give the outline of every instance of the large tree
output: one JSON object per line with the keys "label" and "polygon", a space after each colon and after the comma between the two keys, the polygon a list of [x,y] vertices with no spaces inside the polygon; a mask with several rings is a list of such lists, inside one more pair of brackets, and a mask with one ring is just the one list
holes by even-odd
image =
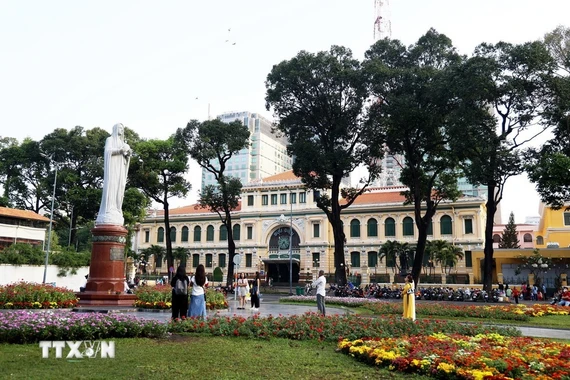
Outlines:
{"label": "large tree", "polygon": [[[481,126],[480,130],[470,129],[461,135],[462,151],[468,160],[465,169],[467,178],[474,184],[483,184],[487,186],[486,218],[483,272],[483,286],[490,292],[492,285],[493,257],[493,228],[495,214],[502,199],[504,187],[507,179],[523,172],[520,150],[527,143],[546,131],[553,124],[544,116],[550,107],[552,97],[550,84],[555,65],[550,54],[541,42],[530,42],[518,45],[501,42],[494,45],[488,44],[481,44],[466,65],[470,74],[469,83],[476,83],[475,87],[469,89],[473,97],[478,98],[487,106],[490,117],[481,118]],[[457,82],[461,83],[465,79],[459,78]]]}
{"label": "large tree", "polygon": [[192,186],[184,177],[188,169],[188,158],[183,141],[172,136],[165,140],[141,140],[133,146],[134,156],[131,160],[128,179],[129,185],[139,189],[149,198],[162,205],[164,212],[164,217],[167,265],[169,269],[174,266],[169,215],[169,199],[175,197],[184,197]]}
{"label": "large tree", "polygon": [[456,52],[450,39],[432,29],[419,39],[417,43],[407,48],[398,41],[385,39],[378,42],[366,52],[365,65],[373,95],[378,99],[371,107],[370,124],[386,135],[386,145],[388,153],[404,155],[405,165],[400,180],[409,189],[403,192],[406,199],[405,203],[414,205],[414,218],[418,233],[417,245],[412,270],[414,281],[418,283],[424,259],[428,230],[439,204],[444,201],[455,201],[460,195],[457,185],[460,158],[450,142],[473,125],[478,108],[477,104],[463,97],[456,83],[457,74],[464,60]]}
{"label": "large tree", "polygon": [[535,183],[542,201],[557,209],[561,208],[570,201],[570,28],[560,26],[546,35],[544,39],[546,46],[554,58],[558,69],[552,80],[552,88],[555,96],[548,115],[552,123],[556,125],[553,138],[546,143],[539,149],[530,150],[527,155],[529,161],[527,168],[531,180]]}
{"label": "large tree", "polygon": [[[67,237],[66,231],[71,235],[71,244],[75,243],[77,227],[95,219],[101,200],[101,191],[103,180],[103,155],[105,140],[110,134],[101,128],[87,129],[77,126],[69,130],[60,128],[45,136],[40,142],[40,149],[45,156],[49,157],[48,161],[51,168],[49,182],[52,186],[55,179],[55,166],[57,166],[56,207],[54,211],[54,219],[57,223],[58,229],[66,229],[60,234]],[[67,243],[68,239],[63,239]]]}
{"label": "large tree", "polygon": [[20,144],[16,143],[10,144],[0,149],[0,155],[2,164],[0,164],[0,177],[6,178],[3,182],[4,189],[4,193],[14,207],[39,213],[49,209],[51,197],[53,181],[50,185],[48,181],[50,166],[50,161],[41,155],[40,144],[39,142],[27,138]]}
{"label": "large tree", "polygon": [[236,248],[233,235],[232,220],[232,212],[238,207],[242,186],[241,181],[237,178],[225,175],[227,164],[230,159],[241,151],[249,146],[250,131],[239,121],[225,123],[218,119],[201,122],[194,120],[190,121],[185,128],[178,130],[177,135],[186,142],[189,155],[203,168],[214,176],[217,184],[205,186],[200,192],[199,202],[200,206],[207,208],[218,215],[227,232],[227,237],[229,257],[229,263],[227,281],[228,286],[232,283],[234,268],[233,259],[236,253]]}
{"label": "large tree", "polygon": [[[335,279],[338,284],[346,284],[346,273],[344,269],[344,251],[345,237],[341,215],[342,210],[350,206],[358,196],[363,193],[380,172],[380,166],[376,164],[376,158],[381,156],[383,139],[376,128],[364,122],[365,105],[369,97],[366,80],[359,61],[353,58],[350,50],[343,47],[333,46],[330,50],[314,54],[302,51],[292,58],[275,65],[267,76],[266,108],[272,109],[277,119],[276,128],[288,138],[287,152],[295,158],[293,165],[293,173],[301,179],[306,188],[315,191],[317,206],[325,213],[333,231]],[[341,188],[341,182],[360,166],[368,168],[368,178],[361,180],[361,188]]]}

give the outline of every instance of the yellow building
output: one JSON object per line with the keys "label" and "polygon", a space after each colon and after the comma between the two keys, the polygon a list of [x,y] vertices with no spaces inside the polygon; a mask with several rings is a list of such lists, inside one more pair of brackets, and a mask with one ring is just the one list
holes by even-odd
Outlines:
{"label": "yellow building", "polygon": [[[541,278],[546,284],[548,288],[554,288],[558,276],[565,282],[569,271],[570,261],[570,210],[561,209],[555,210],[543,203],[539,207],[540,222],[535,233],[535,247],[540,250],[542,256],[554,259],[555,267],[541,274]],[[529,276],[529,270],[524,270],[517,275],[516,270],[522,262],[521,256],[529,256],[533,254],[533,249],[494,249],[493,278],[493,283],[504,282],[513,284],[531,283],[535,281],[534,276]],[[473,250],[473,270],[475,282],[479,282],[482,278],[481,270],[484,257],[483,250]]]}
{"label": "yellow building", "polygon": [[541,202],[539,210],[540,218],[540,222],[536,236],[536,248],[565,248],[570,247],[570,210],[566,210],[565,207],[570,207],[570,203],[566,204],[562,209],[555,210]]}
{"label": "yellow building", "polygon": [[[318,270],[322,269],[328,274],[334,274],[334,262],[333,258],[334,242],[332,230],[326,216],[314,203],[314,192],[305,190],[300,180],[290,171],[247,184],[243,187],[240,206],[233,214],[233,233],[237,249],[242,259],[238,272],[252,273],[260,269],[276,283],[289,283],[289,253],[291,249],[293,265],[293,283],[314,278]],[[352,275],[359,275],[363,284],[373,281],[392,282],[396,278],[394,268],[377,260],[379,248],[389,239],[414,244],[418,237],[412,205],[403,205],[404,198],[400,193],[404,188],[377,188],[358,197],[355,202],[342,213],[346,237],[345,260],[347,271]],[[208,273],[212,273],[214,268],[220,267],[225,275],[228,264],[227,234],[217,214],[210,212],[195,205],[170,210],[171,235],[174,247],[186,247],[190,254],[186,269],[191,272],[200,264],[204,264]],[[469,278],[472,273],[472,251],[482,245],[485,221],[485,200],[478,197],[463,197],[457,201],[440,203],[428,238],[446,240],[463,248],[465,256],[454,269],[454,273]],[[137,238],[137,246],[141,251],[153,244],[165,245],[165,235],[162,211],[156,211],[141,223]],[[151,263],[150,271],[167,272],[163,264],[158,269]],[[442,273],[440,268],[430,268],[434,272]]]}

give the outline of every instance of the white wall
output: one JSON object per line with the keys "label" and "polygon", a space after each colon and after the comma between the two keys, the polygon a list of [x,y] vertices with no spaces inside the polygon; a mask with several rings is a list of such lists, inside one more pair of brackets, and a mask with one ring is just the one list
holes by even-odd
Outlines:
{"label": "white wall", "polygon": [[[6,264],[0,264],[0,286],[23,281],[29,282],[42,283],[44,271],[44,266],[30,266],[26,265],[18,266]],[[54,265],[49,265],[47,269],[46,283],[50,283],[55,282],[55,285],[59,287],[65,287],[75,291],[79,291],[79,289],[85,282],[85,277],[89,272],[89,267],[83,267],[77,268],[77,275],[69,274],[64,277],[58,277],[59,268]]]}

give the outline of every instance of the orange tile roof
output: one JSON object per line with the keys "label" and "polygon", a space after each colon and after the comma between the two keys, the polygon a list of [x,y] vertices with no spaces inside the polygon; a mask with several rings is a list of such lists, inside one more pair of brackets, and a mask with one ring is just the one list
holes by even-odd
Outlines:
{"label": "orange tile roof", "polygon": [[[402,203],[405,201],[405,197],[400,194],[400,190],[396,191],[386,192],[366,192],[361,195],[354,201],[353,205],[373,204],[392,203]],[[341,204],[347,203],[345,200],[341,200]]]}
{"label": "orange tile roof", "polygon": [[[202,207],[198,204],[194,204],[171,209],[169,211],[169,215],[173,216],[176,215],[194,214],[207,213],[212,213],[208,208]],[[157,216],[164,216],[164,210],[157,210]],[[241,211],[241,202],[239,202],[238,207],[233,211]]]}
{"label": "orange tile roof", "polygon": [[263,183],[272,182],[282,181],[299,179],[299,177],[298,177],[293,174],[293,170],[290,170],[285,172],[271,176],[262,179]]}
{"label": "orange tile roof", "polygon": [[49,218],[38,214],[32,211],[26,210],[15,209],[4,207],[0,207],[0,216],[22,219],[42,221],[49,222]]}

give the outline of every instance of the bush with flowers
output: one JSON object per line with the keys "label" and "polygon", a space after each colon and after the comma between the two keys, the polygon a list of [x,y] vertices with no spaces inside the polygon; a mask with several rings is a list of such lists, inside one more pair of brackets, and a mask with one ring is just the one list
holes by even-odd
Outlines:
{"label": "bush with flowers", "polygon": [[[135,301],[135,306],[144,309],[170,309],[172,305],[172,287],[168,285],[158,285],[153,287],[145,286],[140,287],[135,290],[135,294],[137,298]],[[217,291],[213,289],[207,288],[206,291],[206,307],[208,310],[223,309],[228,309],[228,304],[223,293]]]}
{"label": "bush with flowers", "polygon": [[438,332],[454,333],[471,336],[486,333],[499,333],[510,336],[520,336],[520,332],[516,329],[511,327],[487,326],[480,324],[466,324],[449,321],[428,320],[414,321],[393,316],[374,318],[364,318],[350,315],[342,316],[336,315],[325,317],[315,313],[307,313],[302,315],[288,316],[276,316],[243,318],[238,316],[230,317],[219,317],[215,316],[206,320],[191,318],[171,323],[170,331],[174,333],[193,333],[208,334],[218,336],[240,336],[260,338],[267,338],[276,337],[300,340],[306,340],[310,339],[335,342],[342,338],[355,339],[365,336],[370,337],[388,337],[410,335],[423,335]]}
{"label": "bush with flowers", "polygon": [[40,284],[25,282],[20,282],[3,286],[0,286],[0,309],[47,309],[70,308],[75,307],[78,301],[73,291],[67,288],[57,287],[45,284]]}
{"label": "bush with flowers", "polygon": [[79,313],[39,310],[40,311],[19,310],[17,311],[7,311],[0,313],[0,343],[15,343],[20,344],[37,342],[43,340],[93,340],[113,338],[151,337],[149,338],[164,337],[167,333],[168,325],[155,320],[145,320],[123,314]]}
{"label": "bush with flowers", "polygon": [[570,377],[570,345],[544,340],[522,337],[507,337],[494,333],[487,333],[468,336],[457,334],[432,333],[426,335],[380,338],[342,339],[338,344],[339,350],[363,362],[399,372],[421,374],[443,379],[561,379]]}

